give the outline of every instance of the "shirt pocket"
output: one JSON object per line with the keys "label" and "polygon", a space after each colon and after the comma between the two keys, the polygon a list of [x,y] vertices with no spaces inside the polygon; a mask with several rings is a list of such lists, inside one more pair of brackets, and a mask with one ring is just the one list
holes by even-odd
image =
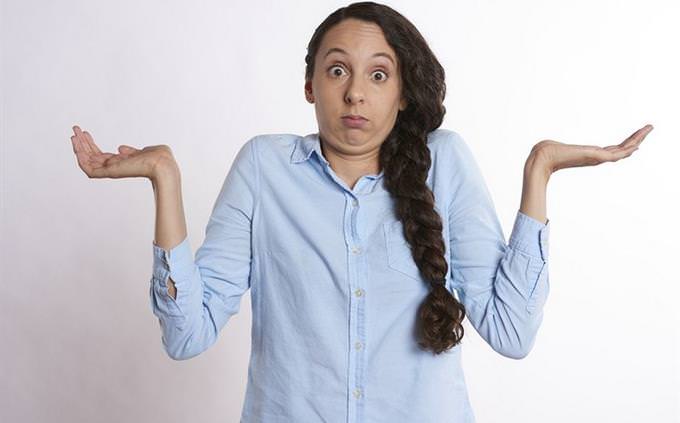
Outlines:
{"label": "shirt pocket", "polygon": [[398,220],[383,223],[383,230],[385,238],[388,267],[417,280],[423,280],[419,269],[413,258],[410,245],[406,240],[403,234],[403,224]]}

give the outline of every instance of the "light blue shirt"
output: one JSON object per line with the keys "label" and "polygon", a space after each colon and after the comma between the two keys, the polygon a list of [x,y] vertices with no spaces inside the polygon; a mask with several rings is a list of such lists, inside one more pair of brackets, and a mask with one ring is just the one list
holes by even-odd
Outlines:
{"label": "light blue shirt", "polygon": [[[383,173],[362,176],[352,189],[335,173],[321,151],[318,132],[310,135],[272,134],[254,136],[241,147],[225,179],[210,216],[203,243],[193,256],[188,237],[167,252],[153,243],[153,272],[150,289],[151,308],[160,321],[162,344],[168,356],[176,360],[190,359],[212,346],[230,317],[238,312],[243,294],[250,288],[252,311],[251,351],[246,392],[241,418],[242,423],[359,423],[464,423],[475,422],[461,365],[461,344],[438,356],[418,348],[414,335],[417,309],[430,290],[430,285],[422,278],[393,211],[394,201],[382,185]],[[427,136],[432,162],[426,183],[435,194],[435,210],[442,216],[448,274],[446,286],[465,306],[470,323],[493,350],[509,358],[523,359],[533,347],[549,290],[548,267],[548,225],[517,211],[508,245],[480,169],[464,139],[455,131],[439,128]],[[168,295],[166,282],[169,275],[176,284],[177,299]]]}

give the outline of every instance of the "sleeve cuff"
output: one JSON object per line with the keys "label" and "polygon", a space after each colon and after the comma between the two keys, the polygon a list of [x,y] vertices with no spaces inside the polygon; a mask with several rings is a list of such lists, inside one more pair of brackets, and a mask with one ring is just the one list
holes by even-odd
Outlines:
{"label": "sleeve cuff", "polygon": [[171,276],[176,285],[180,285],[186,280],[190,279],[194,270],[194,259],[188,236],[187,235],[182,242],[169,250],[165,250],[152,241],[153,251],[153,274],[165,284],[168,275]]}
{"label": "sleeve cuff", "polygon": [[548,258],[548,245],[550,226],[549,218],[545,224],[525,214],[518,210],[510,237],[509,242],[510,247],[535,257],[539,257],[546,262]]}

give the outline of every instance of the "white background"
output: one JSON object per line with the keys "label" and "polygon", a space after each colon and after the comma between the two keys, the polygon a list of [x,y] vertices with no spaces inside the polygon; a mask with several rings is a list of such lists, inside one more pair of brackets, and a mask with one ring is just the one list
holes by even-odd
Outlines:
{"label": "white background", "polygon": [[[238,422],[246,387],[251,318],[249,292],[212,349],[189,361],[174,361],[163,353],[158,322],[151,312],[148,295],[154,231],[154,200],[150,182],[143,179],[90,179],[78,168],[69,138],[74,124],[92,133],[102,150],[115,152],[118,145],[169,144],[180,164],[189,235],[193,252],[202,243],[207,220],[223,180],[241,144],[258,133],[316,133],[314,109],[303,96],[304,54],[313,30],[330,12],[348,3],[325,1],[292,2],[4,0],[1,7],[1,173],[0,420],[4,422],[187,422]],[[557,171],[548,183],[547,216],[550,220],[550,295],[534,349],[524,360],[511,360],[492,351],[467,322],[463,361],[477,422],[679,422],[680,394],[679,356],[679,184],[680,6],[674,1],[488,1],[388,2],[418,26],[447,72],[447,112],[443,127],[456,130],[466,139],[483,171],[507,237],[519,205],[524,161],[534,143],[547,138],[567,143],[605,146],[618,143],[648,122],[656,126],[636,153],[620,162]]]}

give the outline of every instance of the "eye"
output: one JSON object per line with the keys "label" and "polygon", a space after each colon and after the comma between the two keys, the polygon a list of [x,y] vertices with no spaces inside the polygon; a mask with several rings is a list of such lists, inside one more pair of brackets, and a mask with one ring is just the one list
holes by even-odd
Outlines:
{"label": "eye", "polygon": [[383,81],[387,79],[387,73],[381,70],[378,70],[373,73],[380,73],[384,75],[377,80],[379,81]]}
{"label": "eye", "polygon": [[[333,65],[327,69],[330,71],[334,69],[334,68],[341,69],[342,71],[342,67],[336,64],[337,65]],[[339,74],[338,74],[334,71],[331,72],[331,73],[333,77],[338,77],[343,75]]]}

